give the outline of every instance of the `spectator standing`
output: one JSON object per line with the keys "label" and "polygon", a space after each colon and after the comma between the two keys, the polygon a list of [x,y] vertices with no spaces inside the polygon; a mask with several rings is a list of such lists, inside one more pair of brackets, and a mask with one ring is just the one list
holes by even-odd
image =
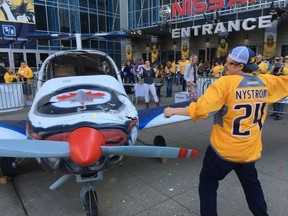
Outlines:
{"label": "spectator standing", "polygon": [[4,76],[4,75],[7,70],[5,67],[5,64],[1,62],[0,65],[0,83],[5,83]]}
{"label": "spectator standing", "polygon": [[145,67],[142,68],[140,73],[143,80],[145,99],[146,108],[149,108],[149,101],[150,99],[149,93],[150,91],[153,96],[154,100],[157,106],[159,106],[159,99],[157,95],[155,86],[154,81],[155,73],[154,69],[150,66],[150,61],[146,61],[145,63]]}
{"label": "spectator standing", "polygon": [[285,56],[283,60],[284,61],[283,64],[284,62],[284,67],[288,69],[288,56]]}
{"label": "spectator standing", "polygon": [[[281,103],[281,101],[273,104],[273,108],[274,112],[270,115],[275,117],[274,120],[282,120],[283,116],[284,108],[284,103]],[[284,67],[285,66],[281,63],[281,59],[279,58],[278,62],[275,63],[273,67],[272,74],[272,75],[276,76],[287,75],[288,73],[288,68],[286,71]]]}
{"label": "spectator standing", "polygon": [[217,58],[214,60],[214,66],[212,70],[212,76],[218,78],[222,76],[224,70],[224,66],[222,64],[221,59]]}
{"label": "spectator standing", "polygon": [[197,97],[197,73],[198,69],[197,65],[198,61],[198,56],[194,54],[190,56],[190,64],[186,65],[185,68],[184,79],[187,83],[187,89],[189,93],[190,97],[190,99],[196,99]]}
{"label": "spectator standing", "polygon": [[30,67],[27,65],[25,61],[21,61],[21,65],[18,70],[18,72],[19,80],[22,82],[23,86],[23,91],[26,98],[27,104],[29,106],[33,105],[32,104],[32,80],[34,76],[32,71]]}
{"label": "spectator standing", "polygon": [[[247,47],[241,46],[233,49],[228,56],[225,64],[227,75],[220,78],[210,86],[204,94],[196,102],[192,102],[188,108],[173,108],[169,107],[164,110],[164,116],[169,117],[173,115],[180,115],[189,116],[194,120],[205,119],[214,114],[214,123],[210,139],[210,145],[206,151],[200,176],[199,190],[200,200],[200,209],[201,215],[206,216],[217,215],[217,191],[220,181],[234,169],[241,183],[250,211],[255,215],[268,216],[266,203],[255,165],[255,161],[261,158],[262,144],[261,138],[262,132],[262,128],[266,117],[269,104],[273,103],[288,95],[288,76],[283,76],[253,75],[252,72],[258,70],[258,66],[252,61],[255,55],[253,51]],[[245,93],[249,91],[251,93],[249,97]]]}
{"label": "spectator standing", "polygon": [[197,75],[201,77],[205,77],[209,75],[211,70],[210,63],[209,61],[204,61],[201,65],[201,67],[199,63],[198,68]]}
{"label": "spectator standing", "polygon": [[166,63],[164,75],[165,77],[166,93],[166,97],[172,97],[172,91],[173,77],[175,73],[176,72],[173,72],[172,64],[171,61],[169,61]]}
{"label": "spectator standing", "polygon": [[140,61],[139,62],[136,73],[137,73],[138,82],[141,83],[143,82],[141,78],[140,72],[142,67],[143,69],[145,67],[145,63],[143,58],[142,58],[138,60]]}
{"label": "spectator standing", "polygon": [[133,75],[134,77],[133,70],[133,65],[132,67],[131,62],[132,61],[128,60],[126,62],[125,68],[124,66],[123,72],[124,80],[126,84],[131,83],[133,83]]}
{"label": "spectator standing", "polygon": [[263,60],[263,56],[260,54],[259,53],[256,57],[256,64],[258,65],[259,69],[259,70],[253,73],[258,74],[265,74],[269,72],[268,69],[268,64],[264,61]]}
{"label": "spectator standing", "polygon": [[157,96],[159,97],[160,100],[161,94],[161,88],[163,85],[164,69],[162,64],[160,63],[158,63],[158,65],[156,69],[156,73],[155,75],[156,79],[155,84]]}
{"label": "spectator standing", "polygon": [[13,69],[10,65],[7,69],[7,71],[4,76],[5,83],[10,83],[19,81],[18,80],[18,75],[14,73]]}
{"label": "spectator standing", "polygon": [[186,55],[182,55],[181,57],[181,61],[179,62],[178,69],[180,72],[180,84],[182,81],[182,91],[186,91],[186,83],[184,79],[185,67],[188,63],[189,65],[189,60],[185,59],[187,58]]}

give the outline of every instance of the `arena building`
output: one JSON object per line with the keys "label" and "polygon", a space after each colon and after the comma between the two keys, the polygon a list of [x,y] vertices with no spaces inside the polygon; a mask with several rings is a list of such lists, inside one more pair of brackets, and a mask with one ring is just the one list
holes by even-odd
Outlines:
{"label": "arena building", "polygon": [[35,70],[39,69],[39,62],[56,51],[76,49],[76,40],[50,40],[46,39],[30,40],[25,35],[35,33],[39,34],[90,33],[121,31],[127,32],[129,36],[125,39],[112,41],[103,39],[83,40],[82,45],[83,49],[97,49],[108,53],[120,67],[121,60],[125,60],[127,55],[137,63],[140,58],[152,60],[154,64],[158,62],[164,63],[171,59],[180,59],[181,54],[190,55],[195,52],[201,61],[212,61],[216,57],[225,56],[230,49],[239,45],[245,45],[250,47],[257,53],[266,54],[266,59],[271,60],[277,55],[288,56],[288,30],[287,25],[288,19],[287,8],[288,0],[213,0],[208,1],[198,0],[188,0],[182,1],[168,0],[45,0],[23,1],[8,0],[0,2],[0,22],[2,30],[0,34],[0,60],[7,65],[18,68],[21,60],[26,60],[29,66]]}

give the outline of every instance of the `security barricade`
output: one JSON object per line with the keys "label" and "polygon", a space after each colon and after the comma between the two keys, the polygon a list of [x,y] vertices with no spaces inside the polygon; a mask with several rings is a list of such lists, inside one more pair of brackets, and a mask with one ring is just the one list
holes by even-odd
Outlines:
{"label": "security barricade", "polygon": [[209,86],[217,80],[219,78],[211,77],[198,77],[197,80],[197,94],[198,98],[202,96]]}
{"label": "security barricade", "polygon": [[[0,86],[0,112],[8,112],[17,110],[21,109],[26,106],[26,100],[25,96],[23,92],[23,83],[1,83]],[[37,80],[33,80],[31,83],[32,96],[32,100],[34,97],[36,92],[37,86]]]}

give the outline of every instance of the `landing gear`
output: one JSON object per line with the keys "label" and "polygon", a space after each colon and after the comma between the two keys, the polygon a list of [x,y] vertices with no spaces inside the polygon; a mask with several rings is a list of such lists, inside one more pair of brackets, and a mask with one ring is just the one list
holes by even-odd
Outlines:
{"label": "landing gear", "polygon": [[7,157],[4,157],[0,158],[0,165],[3,176],[15,177],[18,173],[17,165],[17,161],[16,158]]}
{"label": "landing gear", "polygon": [[98,201],[97,194],[92,185],[89,184],[81,189],[80,194],[80,198],[87,216],[98,216]]}
{"label": "landing gear", "polygon": [[164,137],[160,135],[159,135],[155,136],[155,137],[153,141],[153,145],[156,146],[166,146],[166,142]]}
{"label": "landing gear", "polygon": [[[160,135],[159,135],[155,136],[155,137],[153,141],[153,145],[155,146],[159,146],[166,147],[166,142],[164,137]],[[159,158],[162,164],[168,163],[166,162],[168,161],[167,158]]]}

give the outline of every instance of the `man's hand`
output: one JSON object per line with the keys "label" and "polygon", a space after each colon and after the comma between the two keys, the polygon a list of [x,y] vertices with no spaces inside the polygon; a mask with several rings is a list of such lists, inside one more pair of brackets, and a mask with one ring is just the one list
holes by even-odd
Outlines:
{"label": "man's hand", "polygon": [[164,109],[164,117],[168,118],[172,116],[173,115],[175,114],[173,112],[174,108],[168,107]]}

